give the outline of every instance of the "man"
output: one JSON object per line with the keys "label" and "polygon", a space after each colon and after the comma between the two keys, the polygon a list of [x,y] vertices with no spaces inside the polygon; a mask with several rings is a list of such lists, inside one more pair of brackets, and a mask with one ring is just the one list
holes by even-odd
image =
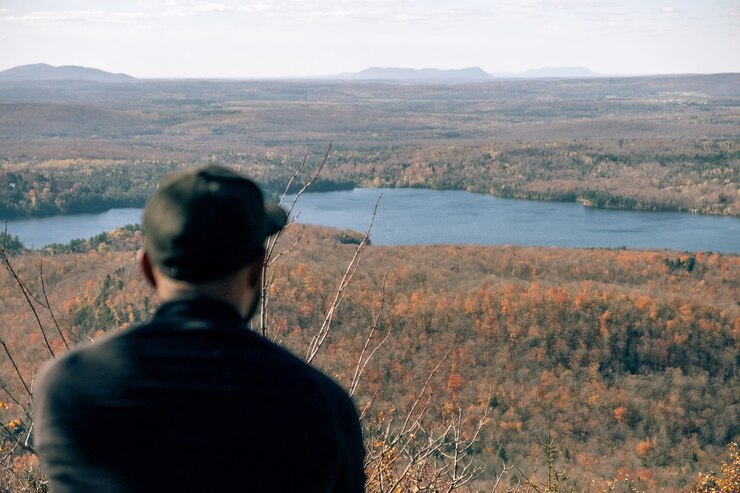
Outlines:
{"label": "man", "polygon": [[52,492],[351,492],[364,490],[363,445],[356,411],[349,397],[332,380],[245,327],[258,305],[265,239],[282,228],[288,216],[278,206],[264,203],[261,191],[253,182],[221,167],[209,166],[178,172],[164,179],[147,204],[143,215],[144,247],[138,256],[141,269],[163,303],[149,323],[125,330],[67,354],[44,369],[34,391],[34,443],[48,477]]}

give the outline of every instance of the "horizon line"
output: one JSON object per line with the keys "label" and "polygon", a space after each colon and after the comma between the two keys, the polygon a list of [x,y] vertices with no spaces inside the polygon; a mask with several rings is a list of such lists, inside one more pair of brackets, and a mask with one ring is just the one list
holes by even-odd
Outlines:
{"label": "horizon line", "polygon": [[[660,76],[722,75],[740,73],[740,71],[716,71],[704,72],[698,71],[672,72],[628,73],[607,73],[595,72],[585,66],[572,65],[539,67],[518,72],[499,71],[490,73],[479,66],[469,66],[457,68],[449,68],[427,67],[418,68],[401,66],[388,66],[372,65],[358,71],[345,71],[328,74],[309,75],[305,74],[295,75],[277,74],[265,75],[172,75],[166,76],[158,75],[136,76],[126,72],[114,72],[92,66],[68,64],[54,65],[44,62],[36,62],[7,67],[0,69],[0,73],[5,71],[27,66],[40,65],[47,65],[54,68],[72,67],[102,71],[112,75],[119,75],[131,77],[136,80],[230,80],[234,81],[243,80],[302,80],[311,79],[346,80],[358,75],[363,71],[370,69],[399,70],[409,70],[419,72],[426,70],[434,70],[442,72],[451,72],[469,69],[478,69],[484,72],[485,76],[480,78],[458,79],[462,81],[476,81],[480,82],[499,79],[503,80],[512,79],[608,78],[614,77],[623,78]],[[590,74],[539,76],[532,76],[526,74],[550,69],[558,70],[569,69],[589,70]],[[373,80],[377,81],[390,80],[405,80],[401,78],[387,77],[389,78],[370,77],[366,79],[360,78],[353,80]],[[74,80],[72,79],[57,79],[61,80]]]}

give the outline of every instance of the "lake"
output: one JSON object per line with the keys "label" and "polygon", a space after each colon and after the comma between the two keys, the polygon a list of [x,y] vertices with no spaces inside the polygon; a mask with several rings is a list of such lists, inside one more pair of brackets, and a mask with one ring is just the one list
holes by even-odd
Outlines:
{"label": "lake", "polygon": [[[304,194],[292,214],[299,223],[324,225],[363,231],[368,227],[375,203],[382,194],[371,234],[372,243],[380,245],[424,244],[470,244],[489,245],[512,244],[535,246],[632,248],[637,249],[670,249],[684,251],[711,251],[740,254],[740,219],[732,217],[707,216],[672,212],[642,212],[585,208],[580,203],[542,202],[503,198],[460,191],[438,191],[423,189],[374,189],[359,188],[355,190]],[[113,209],[99,214],[62,215],[44,218],[8,221],[8,233],[19,236],[26,246],[37,248],[50,243],[65,243],[76,238],[84,238],[128,224],[140,222],[141,209]]]}

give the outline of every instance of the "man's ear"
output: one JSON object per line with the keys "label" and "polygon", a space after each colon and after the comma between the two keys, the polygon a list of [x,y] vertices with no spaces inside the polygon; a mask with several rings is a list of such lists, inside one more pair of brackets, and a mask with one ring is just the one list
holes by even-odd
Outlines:
{"label": "man's ear", "polygon": [[263,268],[265,257],[265,252],[263,249],[249,265],[249,271],[247,280],[251,288],[256,288],[260,286],[261,282]]}
{"label": "man's ear", "polygon": [[151,286],[156,288],[156,279],[154,275],[153,268],[151,262],[147,253],[142,247],[137,252],[137,262],[142,273],[146,279]]}

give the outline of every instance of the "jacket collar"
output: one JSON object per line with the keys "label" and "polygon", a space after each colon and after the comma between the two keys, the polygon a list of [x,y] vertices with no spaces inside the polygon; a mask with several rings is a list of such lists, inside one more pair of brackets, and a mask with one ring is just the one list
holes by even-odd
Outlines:
{"label": "jacket collar", "polygon": [[228,303],[214,298],[198,297],[180,298],[168,301],[162,304],[158,309],[153,317],[152,322],[170,322],[178,320],[186,320],[190,321],[199,320],[210,322],[217,322],[222,324],[246,326],[246,322],[241,316],[237,309]]}

